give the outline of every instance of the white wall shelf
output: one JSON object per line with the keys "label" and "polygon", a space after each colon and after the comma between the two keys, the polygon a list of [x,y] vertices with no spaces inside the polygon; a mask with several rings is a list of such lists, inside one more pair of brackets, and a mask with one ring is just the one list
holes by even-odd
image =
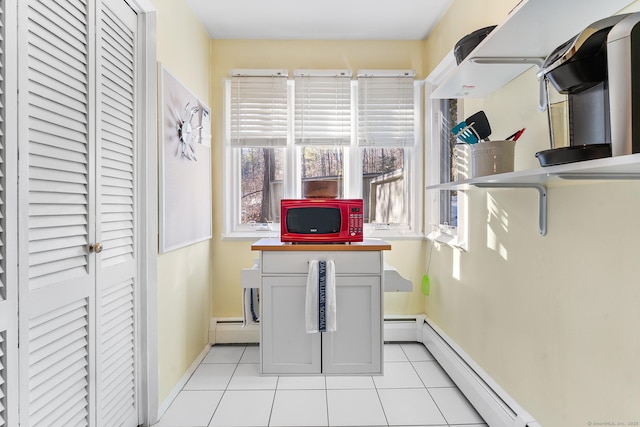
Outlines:
{"label": "white wall shelf", "polygon": [[491,94],[536,64],[540,59],[544,59],[552,50],[578,33],[591,23],[616,13],[629,4],[630,0],[523,0],[510,13],[506,20],[495,28],[445,79],[433,93],[431,98],[482,98]]}
{"label": "white wall shelf", "polygon": [[474,187],[481,188],[532,188],[538,190],[539,200],[538,204],[539,216],[539,231],[542,236],[546,235],[547,213],[547,184],[571,180],[640,180],[640,154],[631,154],[633,155],[620,156],[573,163],[486,176],[441,184],[427,186],[425,190],[468,190]]}
{"label": "white wall shelf", "polygon": [[640,178],[640,153],[622,156],[612,157],[566,164],[546,167],[542,167],[507,173],[491,175],[441,184],[427,186],[426,190],[466,190],[478,184],[523,184],[543,184],[556,183],[562,180],[586,179],[591,180],[634,179]]}

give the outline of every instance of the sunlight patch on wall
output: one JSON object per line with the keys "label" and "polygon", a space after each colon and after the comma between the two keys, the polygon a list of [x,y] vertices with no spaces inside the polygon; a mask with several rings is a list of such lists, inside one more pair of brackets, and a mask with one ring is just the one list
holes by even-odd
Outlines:
{"label": "sunlight patch on wall", "polygon": [[463,252],[459,249],[455,249],[453,252],[452,273],[452,277],[456,280],[460,281],[461,279],[461,252]]}
{"label": "sunlight patch on wall", "polygon": [[499,207],[498,202],[489,194],[487,194],[487,236],[486,236],[488,248],[495,251],[506,261],[508,260],[508,253],[507,249],[501,241],[500,235],[505,235],[509,230],[509,222],[508,213]]}

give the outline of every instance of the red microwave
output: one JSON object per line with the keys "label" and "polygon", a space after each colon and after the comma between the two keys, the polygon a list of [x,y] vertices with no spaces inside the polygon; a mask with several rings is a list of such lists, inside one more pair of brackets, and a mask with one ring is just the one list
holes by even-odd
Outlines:
{"label": "red microwave", "polygon": [[338,199],[311,198],[307,199],[281,199],[281,242],[310,243],[330,243],[363,242],[363,199]]}

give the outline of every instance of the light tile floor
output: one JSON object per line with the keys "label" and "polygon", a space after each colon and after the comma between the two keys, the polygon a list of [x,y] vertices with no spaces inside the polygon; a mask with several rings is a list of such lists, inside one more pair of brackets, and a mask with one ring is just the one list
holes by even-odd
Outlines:
{"label": "light tile floor", "polygon": [[217,345],[212,348],[155,427],[236,427],[369,426],[415,426],[446,427],[450,426],[487,427],[483,420],[421,343],[384,344],[385,362],[384,376],[259,376],[258,345]]}

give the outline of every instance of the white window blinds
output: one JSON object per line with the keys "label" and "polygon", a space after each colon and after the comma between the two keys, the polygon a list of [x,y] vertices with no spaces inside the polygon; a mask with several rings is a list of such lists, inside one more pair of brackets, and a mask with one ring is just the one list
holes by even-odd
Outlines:
{"label": "white window blinds", "polygon": [[231,80],[231,101],[230,128],[231,136],[230,141],[232,146],[286,146],[287,136],[287,71],[283,73],[277,72],[267,76],[255,76],[239,74],[234,74]]}
{"label": "white window blinds", "polygon": [[361,72],[358,76],[358,146],[370,147],[374,146],[383,147],[409,147],[415,144],[414,82],[414,72],[397,72],[393,75],[383,75]]}
{"label": "white window blinds", "polygon": [[316,145],[349,145],[351,137],[351,73],[347,71],[326,72],[322,75],[301,71],[295,71],[295,144]]}

